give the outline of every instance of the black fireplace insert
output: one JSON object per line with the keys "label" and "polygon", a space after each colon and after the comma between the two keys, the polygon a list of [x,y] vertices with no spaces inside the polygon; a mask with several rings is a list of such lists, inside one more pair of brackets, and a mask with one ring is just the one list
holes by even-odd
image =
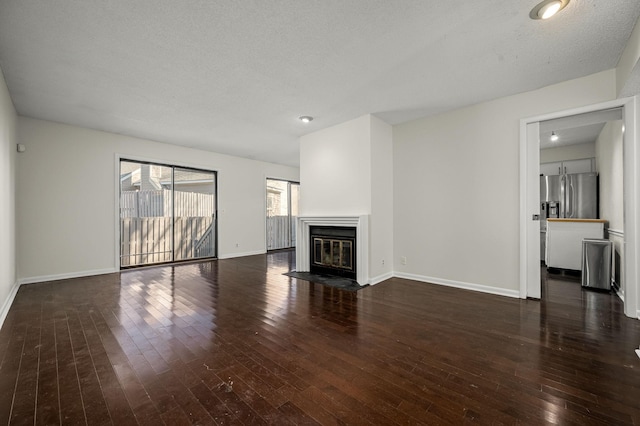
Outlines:
{"label": "black fireplace insert", "polygon": [[333,275],[356,279],[356,227],[349,227],[310,226],[310,273]]}

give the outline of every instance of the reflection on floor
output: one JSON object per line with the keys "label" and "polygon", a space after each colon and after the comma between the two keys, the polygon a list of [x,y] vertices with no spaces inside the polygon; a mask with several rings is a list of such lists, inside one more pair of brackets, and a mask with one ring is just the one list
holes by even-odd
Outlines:
{"label": "reflection on floor", "polygon": [[541,301],[517,299],[395,278],[353,293],[282,275],[295,267],[295,254],[291,251],[229,259],[151,268],[21,286],[0,333],[0,424],[176,425],[181,424],[331,425],[462,424],[593,424],[640,425],[640,362],[634,352],[640,342],[640,321],[624,317],[620,299],[614,295],[582,289],[578,281],[545,276]]}
{"label": "reflection on floor", "polygon": [[614,291],[607,291],[581,287],[581,271],[571,271],[542,268],[541,272],[542,288],[541,287],[543,306],[562,312],[562,306],[581,306],[581,319],[584,329],[577,333],[575,329],[571,332],[578,338],[596,339],[601,332],[602,328],[609,328],[611,323],[618,323],[624,316],[624,307],[623,303]]}

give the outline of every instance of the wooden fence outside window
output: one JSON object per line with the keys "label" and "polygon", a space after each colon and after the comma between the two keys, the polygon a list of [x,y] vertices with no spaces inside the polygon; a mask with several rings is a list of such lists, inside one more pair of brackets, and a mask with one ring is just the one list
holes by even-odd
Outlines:
{"label": "wooden fence outside window", "polygon": [[[121,266],[131,266],[215,256],[215,247],[214,194],[174,191],[175,207],[171,207],[171,191],[167,189],[155,191],[126,191],[121,193],[120,224],[121,248]],[[172,259],[172,223],[174,238],[174,256]],[[170,216],[175,211],[175,219]]]}

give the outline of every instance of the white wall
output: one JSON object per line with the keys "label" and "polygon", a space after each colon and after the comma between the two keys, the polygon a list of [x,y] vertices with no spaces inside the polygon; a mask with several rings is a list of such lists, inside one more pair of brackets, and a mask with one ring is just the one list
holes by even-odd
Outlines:
{"label": "white wall", "polygon": [[371,116],[371,186],[370,249],[370,274],[373,284],[389,277],[390,279],[393,269],[393,154],[392,127],[376,117]]}
{"label": "white wall", "polygon": [[15,201],[16,177],[16,123],[17,119],[15,110],[9,95],[2,71],[0,69],[0,325],[2,324],[17,288],[15,247],[16,249],[15,217],[16,205]]}
{"label": "white wall", "polygon": [[640,73],[640,18],[639,18],[618,62],[616,69],[616,92],[618,96],[632,96],[637,94],[638,76]]}
{"label": "white wall", "polygon": [[[604,72],[550,86],[537,90],[495,100],[395,126],[393,130],[394,152],[394,240],[395,270],[398,275],[518,297],[519,281],[519,119],[614,99],[616,94],[615,69]],[[407,256],[407,265],[401,265],[399,258]]]}
{"label": "white wall", "polygon": [[20,213],[17,222],[17,272],[20,282],[31,282],[61,277],[113,271],[117,269],[116,246],[118,225],[116,205],[117,177],[117,156],[134,159],[155,161],[218,171],[219,245],[219,257],[265,252],[265,199],[266,177],[298,180],[298,169],[192,149],[61,124],[20,117],[18,121],[18,133],[20,142],[26,145],[27,151],[18,157],[17,192],[17,209]]}
{"label": "white wall", "polygon": [[599,193],[600,217],[608,221],[609,237],[613,244],[614,249],[613,258],[613,276],[620,289],[621,294],[624,294],[623,264],[624,254],[623,176],[623,122],[620,120],[607,123],[601,132],[596,142],[596,160],[599,172]]}
{"label": "white wall", "polygon": [[623,123],[621,120],[613,121],[607,123],[601,132],[596,142],[596,160],[599,177],[600,217],[609,221],[609,227],[620,231],[624,231],[623,204]]}
{"label": "white wall", "polygon": [[369,242],[368,253],[370,282],[375,283],[390,277],[393,270],[393,193],[392,130],[391,126],[379,119],[370,115],[365,115],[356,119],[303,136],[300,140],[300,177],[301,189],[300,216],[311,216],[370,215],[369,224]]}
{"label": "white wall", "polygon": [[561,161],[582,159],[595,157],[596,149],[595,142],[589,143],[572,145],[543,149],[540,150],[540,163],[544,163]]}
{"label": "white wall", "polygon": [[371,166],[370,125],[371,119],[368,114],[356,119],[300,137],[300,181],[301,187],[300,216],[354,215],[371,213]]}

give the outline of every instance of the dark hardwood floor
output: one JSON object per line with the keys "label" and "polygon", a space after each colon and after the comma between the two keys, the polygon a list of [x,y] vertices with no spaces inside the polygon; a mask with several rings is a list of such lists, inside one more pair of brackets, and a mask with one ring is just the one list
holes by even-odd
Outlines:
{"label": "dark hardwood floor", "polygon": [[507,298],[399,279],[395,279],[351,293],[283,276],[292,267],[293,252],[279,252],[268,255],[127,271],[123,273],[22,286],[0,332],[0,424],[150,424],[353,424],[547,424],[640,424],[640,360],[633,351],[640,343],[640,321],[624,317],[620,300],[614,295],[582,290],[578,282],[545,279],[542,302]]}

